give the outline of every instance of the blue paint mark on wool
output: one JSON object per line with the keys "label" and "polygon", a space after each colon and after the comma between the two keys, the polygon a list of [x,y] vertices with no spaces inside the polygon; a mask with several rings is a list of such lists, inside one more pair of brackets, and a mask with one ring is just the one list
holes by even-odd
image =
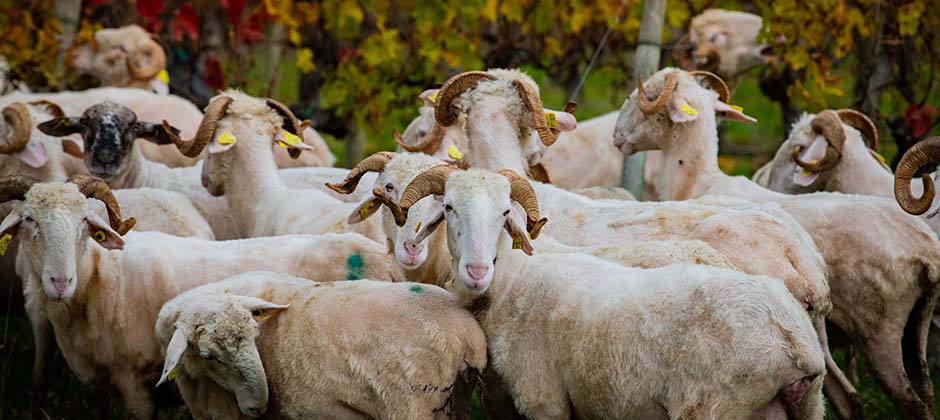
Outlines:
{"label": "blue paint mark on wool", "polygon": [[348,257],[346,263],[346,280],[358,280],[363,278],[364,272],[364,260],[360,252],[358,251]]}

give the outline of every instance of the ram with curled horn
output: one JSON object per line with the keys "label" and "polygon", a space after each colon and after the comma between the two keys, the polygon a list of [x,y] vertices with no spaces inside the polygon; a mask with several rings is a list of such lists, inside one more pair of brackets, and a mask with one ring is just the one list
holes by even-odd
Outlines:
{"label": "ram with curled horn", "polygon": [[895,173],[894,182],[894,190],[896,199],[901,208],[910,214],[919,215],[926,213],[932,205],[935,195],[934,183],[929,174],[925,173],[921,175],[923,194],[915,199],[911,190],[911,182],[916,173],[924,166],[940,162],[940,137],[934,137],[917,143],[906,152],[899,163]]}

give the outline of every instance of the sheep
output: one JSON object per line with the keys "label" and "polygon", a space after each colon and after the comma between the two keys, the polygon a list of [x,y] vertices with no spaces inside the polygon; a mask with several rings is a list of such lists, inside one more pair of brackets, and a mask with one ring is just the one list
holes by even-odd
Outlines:
{"label": "sheep", "polygon": [[[242,414],[255,417],[266,410],[269,416],[292,418],[361,417],[392,419],[422,419],[464,417],[467,413],[470,389],[465,382],[472,370],[482,370],[486,362],[486,342],[482,330],[470,313],[462,309],[451,294],[434,286],[411,283],[394,284],[367,280],[337,283],[313,283],[308,280],[280,274],[258,272],[248,273],[190,290],[165,304],[156,322],[156,334],[168,350],[161,383],[172,374],[194,418],[235,418]],[[358,308],[356,319],[349,318],[349,307]]]}
{"label": "sheep", "polygon": [[[16,93],[0,96],[0,107],[15,102],[27,103],[39,100],[46,100],[60,105],[65,114],[78,115],[88,108],[98,103],[109,100],[126,106],[135,112],[141,121],[156,121],[167,120],[175,127],[181,130],[181,135],[185,137],[194,135],[202,119],[203,115],[195,105],[180,97],[173,95],[164,96],[134,88],[105,87],[76,92],[38,93]],[[312,129],[306,128],[303,135],[304,142],[314,147],[309,154],[292,160],[286,150],[274,152],[279,167],[312,166],[332,166],[335,160],[322,138]],[[147,142],[141,144],[141,150],[148,159],[174,167],[191,166],[198,162],[197,158],[184,156],[174,147],[167,145],[161,146]]]}
{"label": "sheep", "polygon": [[[38,128],[47,135],[62,137],[79,133],[83,139],[83,146],[71,145],[75,149],[84,149],[82,154],[86,166],[91,174],[105,180],[113,188],[136,188],[147,187],[165,189],[182,193],[186,202],[191,202],[208,222],[216,238],[222,240],[242,238],[225,199],[211,196],[200,184],[201,163],[194,167],[170,168],[162,164],[147,160],[135,145],[138,138],[157,144],[173,144],[162,125],[137,120],[136,114],[125,106],[109,101],[104,101],[85,110],[80,117],[58,117],[39,124]],[[185,154],[194,155],[190,150],[180,150]],[[67,144],[72,140],[63,139]]]}
{"label": "sheep", "polygon": [[[933,394],[924,355],[927,330],[938,292],[937,281],[940,274],[940,242],[924,222],[900,212],[896,204],[883,198],[822,192],[791,196],[769,191],[741,177],[728,177],[717,168],[716,114],[744,121],[755,121],[727,104],[727,90],[716,75],[703,74],[717,93],[700,85],[694,74],[668,68],[655,73],[645,85],[641,82],[623,105],[614,138],[616,146],[625,154],[651,149],[661,149],[666,163],[656,182],[667,199],[686,199],[711,194],[724,194],[758,202],[776,202],[795,218],[812,237],[828,265],[834,308],[830,319],[859,345],[870,369],[906,418],[929,418]],[[819,115],[814,129],[833,139],[842,128],[836,113],[828,111]],[[836,403],[840,415],[849,415]]]}
{"label": "sheep", "polygon": [[151,35],[138,25],[129,25],[124,27],[104,29],[95,32],[93,42],[86,44],[73,46],[69,51],[68,64],[79,74],[89,74],[101,80],[102,85],[146,89],[164,95],[168,94],[168,80],[161,80],[159,73],[165,72],[166,54],[162,47]]}
{"label": "sheep", "polygon": [[[894,175],[877,152],[878,136],[875,124],[863,114],[851,109],[834,110],[839,120],[843,131],[836,130],[836,137],[829,139],[813,129],[821,124],[816,122],[820,114],[803,114],[791,129],[789,138],[781,144],[772,161],[767,164],[762,184],[755,176],[754,181],[772,190],[789,194],[800,194],[818,191],[825,191],[878,196],[888,198],[894,198]],[[940,233],[940,219],[924,216],[924,220],[934,232]],[[910,186],[914,194],[922,195],[922,186],[915,183]],[[830,144],[834,152],[831,157],[827,156]]]}
{"label": "sheep", "polygon": [[736,81],[738,76],[748,70],[776,60],[769,52],[769,47],[756,41],[762,25],[762,17],[750,13],[717,9],[708,9],[691,19],[688,34],[679,43],[673,56],[680,66],[688,70],[703,70],[712,71],[724,79],[732,82]]}
{"label": "sheep", "polygon": [[[0,223],[0,237],[16,235],[20,238],[16,270],[26,283],[27,308],[46,315],[51,323],[58,343],[71,369],[83,384],[112,384],[120,391],[131,418],[147,418],[154,412],[149,391],[159,372],[161,346],[151,332],[161,305],[177,294],[192,287],[250,270],[280,271],[320,281],[351,280],[362,278],[383,279],[389,277],[385,248],[356,234],[312,236],[300,235],[221,242],[177,237],[155,232],[132,232],[124,235],[135,222],[121,219],[120,208],[104,182],[93,178],[80,179],[80,188],[73,183],[38,183],[22,176],[0,179],[0,201],[21,200],[14,203],[13,211]],[[85,197],[86,193],[104,201],[108,209],[109,223],[93,213]]]}
{"label": "sheep", "polygon": [[[539,212],[531,204],[534,194],[525,181],[509,171],[500,171],[501,176],[477,168],[464,171],[438,166],[416,177],[403,192],[399,205],[406,214],[412,205],[428,195],[440,195],[444,211],[424,220],[417,238],[429,235],[446,220],[447,245],[453,258],[450,291],[475,314],[486,334],[492,365],[507,383],[519,412],[533,418],[611,418],[686,417],[747,418],[758,411],[791,410],[800,418],[822,418],[821,385],[825,361],[809,318],[785,288],[773,279],[702,266],[677,265],[651,270],[625,268],[579,254],[555,254],[524,257],[511,251],[518,248],[531,256],[533,249],[529,237],[538,235],[523,220],[510,200],[522,203],[527,212]],[[662,352],[666,348],[682,348],[683,352]],[[674,366],[698,366],[688,371]]]}
{"label": "sheep", "polygon": [[292,154],[298,154],[310,147],[302,142],[288,144],[291,134],[303,131],[303,126],[286,107],[276,102],[252,97],[237,91],[229,90],[212,99],[196,137],[186,141],[179,139],[165,122],[164,126],[173,142],[188,150],[199,152],[205,147],[208,151],[203,168],[203,183],[212,195],[225,197],[242,234],[248,237],[271,236],[294,233],[318,233],[356,231],[376,241],[384,241],[380,224],[373,221],[353,226],[346,225],[346,216],[356,205],[335,199],[319,189],[292,190],[286,187],[277,176],[271,148],[289,147]]}

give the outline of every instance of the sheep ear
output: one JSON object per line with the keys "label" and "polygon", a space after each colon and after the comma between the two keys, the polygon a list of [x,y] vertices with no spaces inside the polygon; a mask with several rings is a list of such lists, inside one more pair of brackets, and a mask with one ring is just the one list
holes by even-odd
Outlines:
{"label": "sheep ear", "polygon": [[686,101],[677,95],[674,94],[672,98],[668,102],[667,108],[670,119],[675,123],[683,123],[693,121],[699,117],[699,111],[693,107]]}
{"label": "sheep ear", "polygon": [[504,228],[509,234],[513,241],[512,249],[521,249],[526,255],[533,255],[533,249],[528,233],[525,228],[525,225],[522,221],[522,216],[513,208],[512,208],[504,223]]}
{"label": "sheep ear", "polygon": [[731,106],[719,100],[716,102],[715,107],[716,116],[731,120],[750,123],[756,123],[757,119],[743,113],[743,109]]}
{"label": "sheep ear", "polygon": [[78,117],[59,117],[44,122],[38,125],[37,128],[44,133],[51,136],[62,137],[72,134],[81,133],[83,129],[83,125]]}
{"label": "sheep ear", "polygon": [[187,339],[183,331],[178,328],[176,328],[167,348],[165,361],[161,377],[156,385],[158,387],[166,381],[172,381],[176,376],[177,365],[188,345]]}
{"label": "sheep ear", "polygon": [[210,154],[214,154],[224,152],[234,147],[238,140],[234,135],[226,131],[216,131],[213,139],[207,146],[207,152]]}
{"label": "sheep ear", "polygon": [[[165,129],[162,124],[156,124],[148,122],[136,122],[133,128],[137,138],[141,138],[159,145],[165,145],[173,143],[169,133]],[[170,128],[173,132],[173,134],[178,136],[180,134],[180,130],[171,126]]]}
{"label": "sheep ear", "polygon": [[351,225],[362,222],[369,217],[376,213],[381,207],[381,202],[373,197],[364,201],[351,213],[347,219],[347,223]]}
{"label": "sheep ear", "polygon": [[246,296],[241,296],[239,299],[247,310],[248,309],[256,320],[262,321],[287,309],[290,305],[279,305],[259,298]]}
{"label": "sheep ear", "polygon": [[39,168],[46,164],[48,158],[45,147],[41,142],[35,141],[30,141],[24,150],[18,153],[18,158],[32,168]]}
{"label": "sheep ear", "polygon": [[428,89],[421,93],[418,97],[423,101],[425,106],[433,107],[437,104],[435,102],[439,89]]}
{"label": "sheep ear", "polygon": [[121,236],[97,215],[93,213],[88,213],[86,218],[89,236],[97,243],[103,247],[110,250],[118,250],[123,249],[124,242]]}
{"label": "sheep ear", "polygon": [[69,155],[79,159],[84,159],[84,151],[83,142],[79,141],[69,138],[62,138],[62,147],[64,152]]}
{"label": "sheep ear", "polygon": [[0,249],[4,250],[0,254],[1,256],[6,250],[6,246],[10,238],[3,239],[7,236],[5,235],[15,236],[23,219],[20,209],[14,208],[3,220],[0,224]]}
{"label": "sheep ear", "polygon": [[[573,131],[577,126],[577,118],[572,114],[567,112],[545,109],[546,120],[548,123],[549,128],[564,132]],[[535,124],[531,113],[526,113],[522,121],[527,127],[535,129]]]}
{"label": "sheep ear", "polygon": [[429,211],[428,218],[422,222],[419,220],[418,230],[416,233],[415,242],[420,242],[424,240],[434,232],[442,223],[444,219],[444,212],[442,203],[442,199],[435,198]]}

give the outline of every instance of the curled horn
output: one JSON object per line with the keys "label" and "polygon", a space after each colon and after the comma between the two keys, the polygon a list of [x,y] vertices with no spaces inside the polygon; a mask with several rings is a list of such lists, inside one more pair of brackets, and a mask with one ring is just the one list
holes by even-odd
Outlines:
{"label": "curled horn", "polygon": [[4,203],[13,200],[23,200],[26,194],[33,185],[40,182],[38,179],[27,175],[9,175],[4,177],[0,177],[0,203]]}
{"label": "curled horn", "polygon": [[434,127],[431,132],[416,144],[412,145],[405,143],[401,135],[397,130],[393,133],[396,143],[408,152],[417,153],[423,153],[433,155],[440,147],[443,141],[447,128],[435,123]]}
{"label": "curled horn", "polygon": [[453,111],[451,105],[454,100],[465,91],[474,88],[481,80],[493,80],[497,77],[486,72],[480,71],[470,71],[453,76],[444,83],[438,92],[438,96],[435,106],[435,118],[438,124],[445,127],[453,125],[457,120],[458,114]]}
{"label": "curled horn", "polygon": [[218,96],[211,100],[207,108],[204,116],[193,139],[188,141],[182,140],[165,119],[162,123],[164,128],[168,133],[170,138],[180,151],[184,155],[188,157],[197,157],[211,140],[213,136],[217,126],[233,99],[227,96]]}
{"label": "curled horn", "polygon": [[122,221],[120,207],[108,184],[100,178],[82,174],[75,174],[68,179],[68,182],[76,184],[83,195],[100,200],[105,204],[111,228],[122,236],[134,227],[136,220],[132,217]]}
{"label": "curled horn", "polygon": [[691,32],[688,32],[677,40],[673,47],[673,52],[672,57],[678,67],[687,70],[691,70],[695,68],[695,66],[692,60],[692,52],[694,47],[691,41]]}
{"label": "curled horn", "polygon": [[730,95],[730,91],[725,82],[717,75],[709,71],[696,70],[689,72],[689,75],[696,76],[701,76],[708,81],[708,88],[716,91],[719,95],[719,100],[726,103],[729,103]]}
{"label": "curled horn", "polygon": [[828,110],[819,113],[811,122],[811,127],[816,135],[822,135],[827,143],[826,153],[821,161],[814,163],[801,161],[799,155],[799,149],[795,147],[791,155],[796,164],[805,169],[812,172],[820,172],[832,169],[839,163],[845,139],[845,134],[842,128],[842,122],[837,114],[833,111]]}
{"label": "curled horn", "polygon": [[415,177],[403,192],[399,204],[402,214],[402,218],[396,222],[399,226],[403,226],[408,213],[408,209],[418,201],[423,198],[429,195],[440,195],[444,193],[446,180],[451,173],[459,168],[446,164],[432,167]]}
{"label": "curled horn", "polygon": [[940,137],[934,137],[915,144],[905,153],[898,164],[894,180],[894,190],[896,199],[902,209],[911,214],[918,215],[925,213],[931,206],[935,193],[934,186],[929,174],[922,174],[923,192],[921,198],[914,198],[911,191],[911,182],[914,175],[920,167],[928,164],[940,162]]}
{"label": "curled horn", "polygon": [[18,102],[14,102],[7,106],[2,111],[2,117],[14,128],[6,144],[0,145],[0,153],[5,154],[12,154],[17,153],[25,149],[30,138],[30,134],[32,127],[32,119],[26,106]]}
{"label": "curled horn", "polygon": [[853,109],[841,109],[836,111],[837,114],[842,121],[860,131],[868,140],[868,148],[872,150],[877,150],[878,144],[878,132],[875,125],[865,114]]}
{"label": "curled horn", "polygon": [[549,173],[543,163],[540,162],[536,164],[529,167],[528,172],[532,179],[536,181],[548,184],[552,184]]}
{"label": "curled horn", "polygon": [[[153,78],[165,67],[166,55],[161,45],[152,39],[148,39],[141,48],[134,51],[129,55],[127,63],[128,69],[133,78],[140,80],[149,80]],[[151,63],[148,65],[143,63]]]}
{"label": "curled horn", "polygon": [[407,218],[406,214],[402,209],[387,193],[382,187],[375,187],[373,190],[373,196],[390,210],[397,225],[402,227],[405,223]]}
{"label": "curled horn", "polygon": [[292,134],[303,137],[302,133],[311,123],[310,119],[302,121],[298,120],[289,107],[278,101],[270,98],[265,98],[266,104],[278,113],[283,118],[284,122],[282,126],[284,129]]}
{"label": "curled horn", "polygon": [[[707,43],[699,46],[693,53],[693,60],[695,68],[707,71],[714,71],[718,69],[720,62],[720,56],[716,48],[711,43]],[[701,59],[705,59],[702,62]]]}
{"label": "curled horn", "polygon": [[638,84],[638,88],[637,105],[644,114],[649,115],[655,114],[664,107],[672,94],[675,90],[678,83],[678,72],[674,71],[667,74],[664,81],[662,90],[660,94],[655,100],[651,101],[647,98],[642,76],[639,77]]}
{"label": "curled horn", "polygon": [[541,218],[540,215],[537,197],[530,183],[513,171],[508,169],[504,169],[497,172],[508,179],[511,187],[510,198],[520,204],[525,209],[527,218],[527,228],[530,238],[534,240],[538,237],[541,229],[547,221],[547,218]]}
{"label": "curled horn", "polygon": [[42,99],[30,102],[28,103],[31,105],[44,107],[52,117],[61,118],[66,116],[66,115],[59,105],[51,101]]}
{"label": "curled horn", "polygon": [[542,142],[546,146],[551,146],[557,139],[559,132],[557,129],[551,129],[548,127],[543,106],[539,96],[534,87],[529,83],[517,79],[512,82],[518,93],[522,99],[532,116],[535,128]]}
{"label": "curled horn", "polygon": [[378,152],[364,159],[355,165],[350,171],[344,180],[336,184],[330,183],[324,184],[330,189],[340,194],[351,194],[357,187],[363,175],[369,172],[382,172],[389,161],[397,155],[393,152],[382,151],[384,152]]}

